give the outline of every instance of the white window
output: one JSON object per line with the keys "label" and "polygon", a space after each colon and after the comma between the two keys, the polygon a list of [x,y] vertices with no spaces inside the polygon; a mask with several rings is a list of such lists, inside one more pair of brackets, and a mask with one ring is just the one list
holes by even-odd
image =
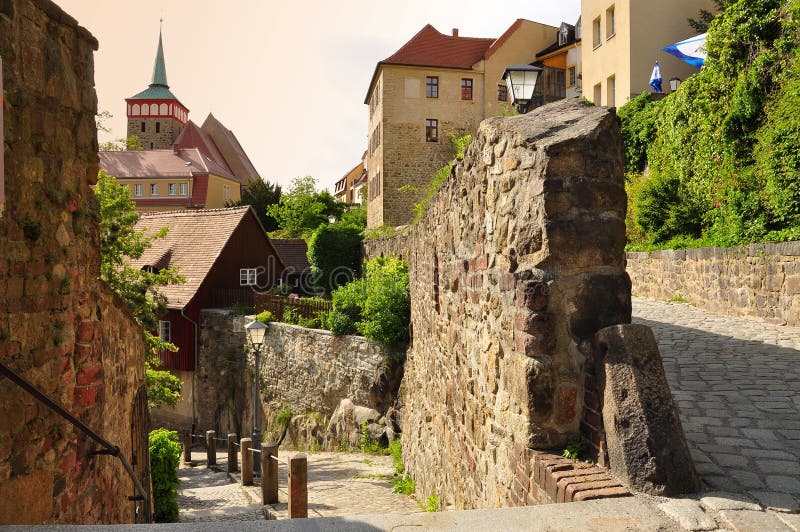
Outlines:
{"label": "white window", "polygon": [[257,272],[256,268],[241,268],[240,271],[240,286],[253,286],[257,284]]}
{"label": "white window", "polygon": [[134,188],[134,196],[135,196],[139,197],[142,196],[143,190],[142,192],[143,187],[142,184],[135,184],[133,188]]}
{"label": "white window", "polygon": [[161,321],[160,319],[159,324],[159,338],[164,341],[171,342],[171,323],[168,321]]}
{"label": "white window", "polygon": [[151,184],[150,187],[150,195],[153,196],[157,196],[158,194],[158,184]]}
{"label": "white window", "polygon": [[231,199],[231,190],[229,186],[225,185],[223,187],[223,198],[226,202],[227,201]]}
{"label": "white window", "polygon": [[613,5],[606,10],[606,31],[607,39],[609,39],[615,35],[615,8]]}
{"label": "white window", "polygon": [[186,183],[181,183],[180,186],[180,195],[183,196],[187,196],[188,194],[188,184]]}
{"label": "white window", "polygon": [[175,196],[177,193],[177,188],[176,184],[172,183],[168,183],[168,194],[171,196]]}
{"label": "white window", "polygon": [[601,20],[598,16],[593,22],[593,47],[595,48],[599,47],[602,43],[601,28]]}
{"label": "white window", "polygon": [[611,107],[615,106],[615,77],[613,75],[607,78],[607,106]]}

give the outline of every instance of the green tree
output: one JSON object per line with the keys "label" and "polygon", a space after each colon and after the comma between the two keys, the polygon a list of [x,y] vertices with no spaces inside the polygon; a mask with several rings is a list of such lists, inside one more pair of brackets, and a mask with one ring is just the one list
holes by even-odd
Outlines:
{"label": "green tree", "polygon": [[151,331],[156,330],[159,316],[163,314],[166,306],[166,298],[158,292],[158,287],[186,281],[179,275],[176,268],[169,268],[154,273],[131,267],[129,260],[139,258],[155,239],[163,237],[166,233],[166,228],[155,235],[149,236],[143,231],[137,231],[134,226],[138,218],[134,202],[130,199],[128,187],[118,184],[117,179],[100,170],[94,192],[100,206],[100,239],[101,255],[100,276],[125,302],[136,319],[143,327],[148,349],[146,356],[148,396],[152,407],[163,403],[173,407],[180,398],[181,381],[168,372],[156,369],[160,363],[157,354],[164,350],[178,350],[173,344],[165,342]]}
{"label": "green tree", "polygon": [[241,200],[226,202],[226,207],[231,207],[247,205],[253,206],[256,214],[267,232],[276,231],[279,227],[277,220],[272,216],[268,214],[268,208],[279,203],[281,196],[281,185],[268,182],[260,178],[256,178],[249,181],[247,187],[243,189]]}
{"label": "green tree", "polygon": [[307,255],[317,285],[329,292],[353,280],[358,274],[361,261],[362,229],[356,226],[339,223],[321,225],[315,230],[309,241]]}
{"label": "green tree", "polygon": [[[99,145],[99,151],[130,151],[145,150],[141,144],[137,135],[131,135],[126,138],[120,138],[113,141],[104,142]],[[105,125],[107,121],[114,117],[108,110],[99,112],[96,116],[96,124],[97,130],[106,133],[111,133],[111,129]]]}
{"label": "green tree", "polygon": [[328,191],[317,191],[317,181],[311,176],[300,178],[295,178],[288,193],[282,195],[279,204],[267,206],[267,214],[277,220],[280,231],[279,237],[288,238],[295,238],[299,237],[308,238],[316,228],[328,222],[328,217],[332,216],[338,219],[342,215],[345,206],[337,201]]}

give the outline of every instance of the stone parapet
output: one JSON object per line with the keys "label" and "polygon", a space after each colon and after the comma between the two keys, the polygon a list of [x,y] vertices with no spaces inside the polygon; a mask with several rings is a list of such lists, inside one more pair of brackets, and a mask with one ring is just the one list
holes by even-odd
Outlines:
{"label": "stone parapet", "polygon": [[701,308],[728,315],[753,318],[791,326],[800,326],[800,242],[754,244],[732,248],[701,248],[627,253],[627,270],[632,282],[633,295],[665,299],[680,295]]}

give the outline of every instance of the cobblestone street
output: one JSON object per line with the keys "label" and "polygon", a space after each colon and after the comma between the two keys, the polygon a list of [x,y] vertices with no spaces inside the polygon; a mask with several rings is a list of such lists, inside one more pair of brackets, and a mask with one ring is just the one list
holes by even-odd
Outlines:
{"label": "cobblestone street", "polygon": [[[796,514],[800,492],[800,329],[791,328],[713,314],[683,303],[669,303],[652,299],[634,298],[633,307],[634,322],[651,326],[657,338],[672,393],[679,409],[683,427],[704,486],[702,507],[717,518],[720,524],[742,529],[785,529],[786,524],[800,530],[800,516]],[[672,502],[663,509],[699,519],[703,513],[694,501]],[[714,529],[714,523],[706,521],[704,526],[697,525],[696,530]]]}

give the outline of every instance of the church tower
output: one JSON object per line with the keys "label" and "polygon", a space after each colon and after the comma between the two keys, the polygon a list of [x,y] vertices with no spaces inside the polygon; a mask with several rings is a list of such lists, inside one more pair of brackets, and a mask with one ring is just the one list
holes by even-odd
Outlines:
{"label": "church tower", "polygon": [[183,127],[187,123],[189,110],[172,94],[167,83],[161,32],[160,30],[157,52],[153,71],[152,80],[148,88],[132,97],[126,99],[128,124],[127,131],[127,136],[138,136],[140,146],[145,149],[167,149],[171,147]]}

